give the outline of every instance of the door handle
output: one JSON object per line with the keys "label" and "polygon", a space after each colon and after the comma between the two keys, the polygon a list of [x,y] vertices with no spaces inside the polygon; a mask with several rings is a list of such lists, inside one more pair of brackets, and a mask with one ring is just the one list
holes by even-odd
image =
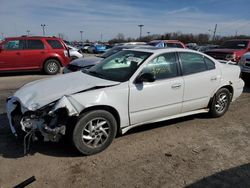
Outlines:
{"label": "door handle", "polygon": [[213,81],[216,81],[217,79],[216,75],[215,77],[213,77],[209,80]]}
{"label": "door handle", "polygon": [[171,85],[172,89],[176,89],[181,87],[181,84],[179,83],[175,83],[177,84],[173,84],[172,87]]}
{"label": "door handle", "polygon": [[18,55],[20,55],[20,52],[15,53]]}
{"label": "door handle", "polygon": [[44,50],[43,52],[42,50],[41,54],[45,54]]}

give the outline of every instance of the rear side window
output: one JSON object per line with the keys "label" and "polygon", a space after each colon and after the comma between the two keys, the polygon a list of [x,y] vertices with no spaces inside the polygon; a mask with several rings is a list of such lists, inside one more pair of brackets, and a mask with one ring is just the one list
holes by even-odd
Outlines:
{"label": "rear side window", "polygon": [[40,40],[27,40],[27,49],[44,49],[45,48],[43,42]]}
{"label": "rear side window", "polygon": [[187,75],[202,72],[207,70],[206,65],[204,61],[204,59],[202,55],[194,53],[186,52],[180,52],[179,55],[179,57],[181,61],[183,73],[185,75]]}
{"label": "rear side window", "polygon": [[63,45],[59,42],[61,41],[55,40],[46,40],[50,46],[54,49],[64,49]]}
{"label": "rear side window", "polygon": [[8,42],[4,44],[4,49],[7,50],[19,50],[24,48],[24,40],[12,40],[8,41]]}
{"label": "rear side window", "polygon": [[215,69],[215,65],[213,61],[206,57],[204,57],[204,60],[207,66],[207,69],[210,70]]}

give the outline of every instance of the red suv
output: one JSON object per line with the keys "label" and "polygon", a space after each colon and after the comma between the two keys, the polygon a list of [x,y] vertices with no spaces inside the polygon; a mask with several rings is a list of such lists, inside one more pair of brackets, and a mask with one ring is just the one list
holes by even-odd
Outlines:
{"label": "red suv", "polygon": [[231,61],[238,62],[244,54],[250,51],[250,39],[233,39],[235,40],[230,40],[223,43],[219,48],[207,51],[205,53],[211,56],[216,59]]}
{"label": "red suv", "polygon": [[33,37],[24,36],[18,37],[6,38],[0,45],[0,71],[25,70],[43,70],[47,74],[51,75],[56,74],[60,71],[60,66],[66,66],[70,61],[69,52],[67,47],[65,43],[61,39],[53,37]]}

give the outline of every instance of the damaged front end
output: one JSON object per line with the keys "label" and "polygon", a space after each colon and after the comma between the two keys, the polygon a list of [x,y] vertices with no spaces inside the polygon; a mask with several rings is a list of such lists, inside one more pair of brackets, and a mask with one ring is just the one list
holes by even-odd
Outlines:
{"label": "damaged front end", "polygon": [[41,138],[46,141],[58,142],[62,136],[66,135],[66,126],[72,118],[78,116],[78,111],[74,107],[71,102],[69,98],[64,95],[62,98],[45,106],[41,108],[38,108],[39,105],[32,105],[31,107],[27,108],[22,105],[17,98],[12,98],[8,99],[7,104],[7,113],[11,129],[14,135],[18,137],[23,137],[24,141],[24,153],[26,154],[29,149],[31,141],[35,141]]}

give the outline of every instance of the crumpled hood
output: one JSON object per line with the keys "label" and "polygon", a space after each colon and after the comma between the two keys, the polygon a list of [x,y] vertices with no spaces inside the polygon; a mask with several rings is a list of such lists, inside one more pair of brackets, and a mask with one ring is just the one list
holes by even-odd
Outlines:
{"label": "crumpled hood", "polygon": [[82,73],[81,70],[77,72],[55,76],[51,78],[35,81],[27,84],[15,92],[14,96],[22,105],[24,107],[30,110],[34,110],[34,107],[38,109],[52,102],[57,100],[63,96],[72,94],[86,90],[96,87],[102,87],[116,85],[120,83],[117,82],[106,80]]}
{"label": "crumpled hood", "polygon": [[86,57],[82,58],[79,58],[75,60],[74,60],[69,64],[75,65],[80,67],[84,67],[97,64],[98,63],[102,60],[103,60],[103,58],[97,57]]}

